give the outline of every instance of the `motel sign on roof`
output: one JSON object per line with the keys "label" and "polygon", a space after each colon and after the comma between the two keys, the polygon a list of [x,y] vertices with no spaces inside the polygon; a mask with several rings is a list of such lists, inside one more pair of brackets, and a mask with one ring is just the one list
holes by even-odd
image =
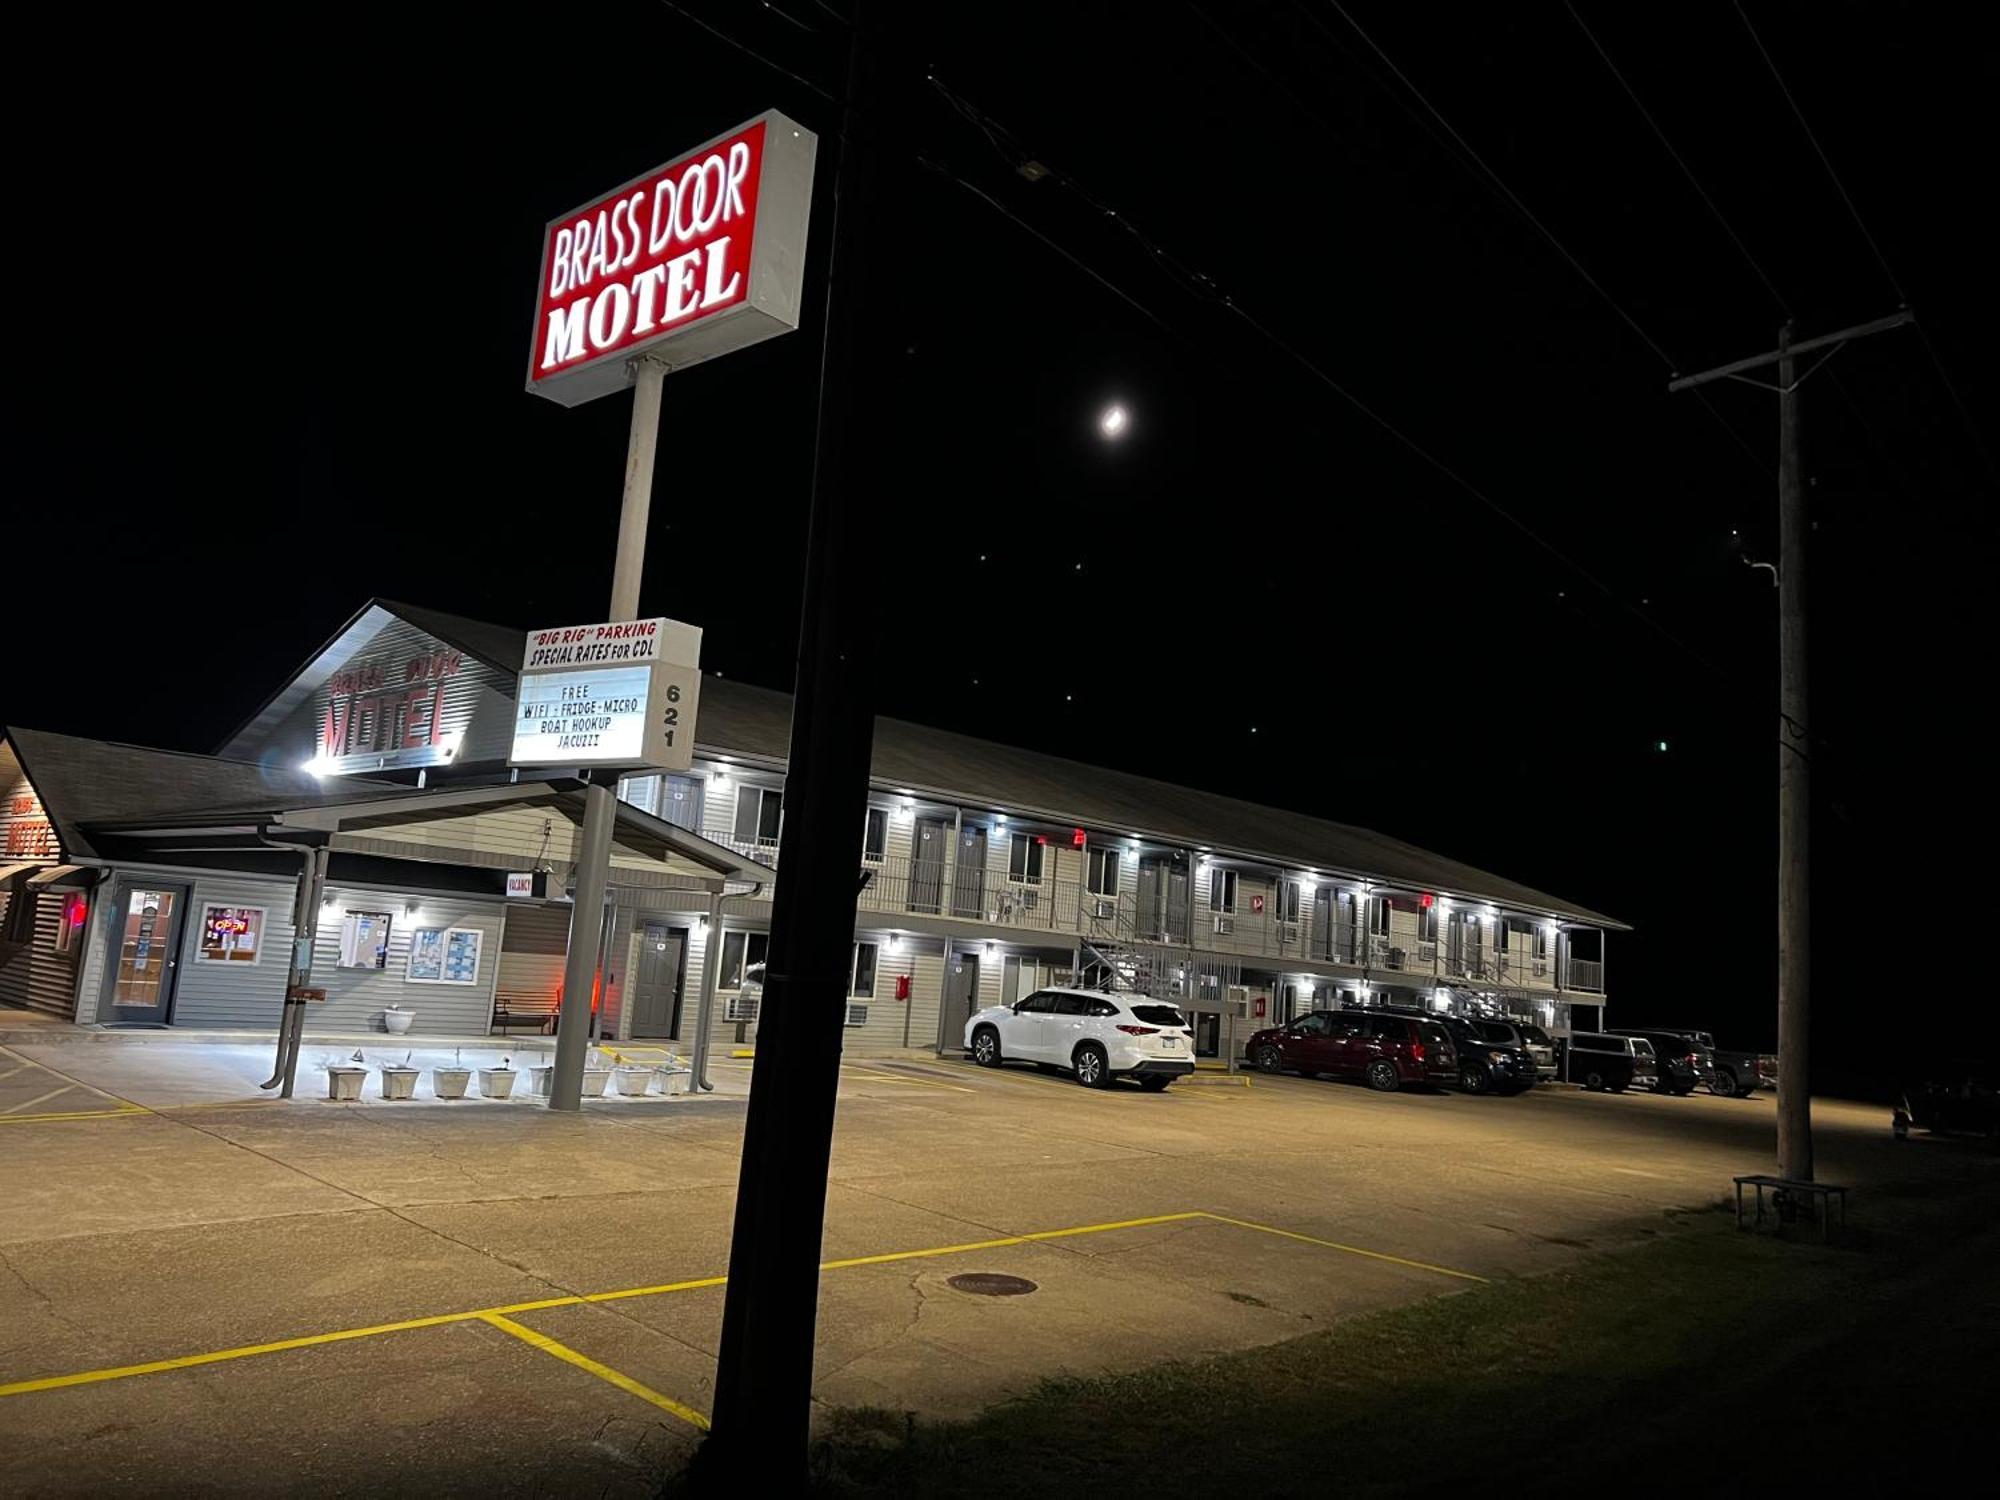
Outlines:
{"label": "motel sign on roof", "polygon": [[571,407],[630,384],[629,362],[640,354],[653,354],[672,367],[685,366],[793,330],[797,327],[816,136],[772,110],[551,223],[546,227],[527,389]]}

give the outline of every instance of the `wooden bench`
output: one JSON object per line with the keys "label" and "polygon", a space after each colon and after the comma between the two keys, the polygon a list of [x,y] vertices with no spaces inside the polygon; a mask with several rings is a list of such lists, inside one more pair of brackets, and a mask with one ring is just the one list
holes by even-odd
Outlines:
{"label": "wooden bench", "polygon": [[1750,1174],[1734,1178],[1737,1228],[1744,1229],[1744,1188],[1749,1185],[1755,1193],[1755,1216],[1750,1228],[1762,1227],[1765,1216],[1765,1190],[1770,1189],[1774,1199],[1806,1197],[1815,1201],[1823,1242],[1829,1238],[1833,1204],[1838,1203],[1841,1226],[1845,1229],[1845,1206],[1847,1189],[1842,1186],[1788,1179],[1768,1174]]}
{"label": "wooden bench", "polygon": [[515,1028],[531,1028],[543,1034],[552,1032],[556,1013],[548,1009],[524,1010],[510,1010],[503,1001],[496,1003],[492,1018],[492,1030],[503,1034]]}

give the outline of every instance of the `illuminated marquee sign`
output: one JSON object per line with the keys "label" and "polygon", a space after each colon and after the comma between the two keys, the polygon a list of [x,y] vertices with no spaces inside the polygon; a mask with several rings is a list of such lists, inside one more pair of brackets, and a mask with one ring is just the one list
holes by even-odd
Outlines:
{"label": "illuminated marquee sign", "polygon": [[797,328],[816,136],[772,110],[583,207],[549,222],[545,233],[527,389],[571,407],[628,385],[628,361],[650,351],[674,367],[692,364]]}
{"label": "illuminated marquee sign", "polygon": [[530,631],[517,688],[511,766],[607,767],[685,770],[691,765],[699,682],[700,629],[677,621],[653,619]]}

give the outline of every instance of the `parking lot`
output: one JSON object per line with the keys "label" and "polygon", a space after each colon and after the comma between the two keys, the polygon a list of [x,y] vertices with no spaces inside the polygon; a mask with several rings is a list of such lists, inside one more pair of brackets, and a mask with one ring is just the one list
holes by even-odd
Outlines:
{"label": "parking lot", "polygon": [[[0,1048],[0,1488],[25,1495],[157,1487],[162,1474],[218,1490],[487,1488],[511,1494],[584,1487],[649,1493],[663,1465],[697,1441],[709,1407],[748,1061],[719,1062],[730,1091],[710,1098],[612,1102],[554,1117],[528,1103],[418,1106],[231,1097],[226,1081],[163,1104],[125,1089],[132,1055],[109,1045]],[[1772,1101],[1594,1095],[1548,1088],[1514,1099],[1399,1093],[1293,1078],[1202,1073],[1161,1094],[1086,1090],[1053,1075],[910,1055],[845,1066],[828,1208],[816,1392],[820,1402],[960,1415],[1054,1373],[1115,1368],[1278,1341],[1353,1313],[1537,1272],[1664,1233],[1722,1201],[1732,1174],[1769,1169]],[[1931,1142],[1893,1143],[1884,1110],[1825,1102],[1818,1110],[1822,1178],[1856,1186],[1856,1219],[1867,1222],[1872,1183],[1986,1170],[1990,1160]],[[1025,1278],[1033,1291],[993,1297],[952,1285],[973,1271]]]}

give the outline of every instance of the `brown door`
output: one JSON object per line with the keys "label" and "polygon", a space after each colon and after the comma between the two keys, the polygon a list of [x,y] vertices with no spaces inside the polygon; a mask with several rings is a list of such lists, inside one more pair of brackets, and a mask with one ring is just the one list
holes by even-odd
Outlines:
{"label": "brown door", "polygon": [[113,921],[110,925],[111,952],[107,966],[104,1018],[115,1024],[167,1024],[171,1019],[181,939],[190,893],[187,886],[120,878],[116,889]]}

